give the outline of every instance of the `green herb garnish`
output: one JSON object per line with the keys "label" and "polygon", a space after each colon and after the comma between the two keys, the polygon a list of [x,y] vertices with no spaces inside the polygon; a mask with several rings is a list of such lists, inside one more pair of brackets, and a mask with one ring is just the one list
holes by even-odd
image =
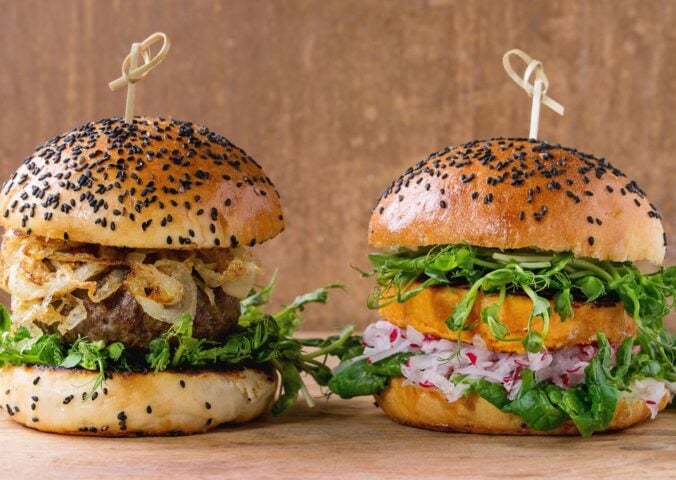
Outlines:
{"label": "green herb garnish", "polygon": [[510,332],[499,317],[501,300],[483,309],[481,317],[496,338],[503,340],[521,341],[526,351],[534,353],[541,350],[550,323],[551,307],[547,297],[553,297],[555,311],[563,321],[573,317],[573,297],[580,297],[589,302],[610,295],[620,299],[626,310],[635,320],[638,327],[637,342],[652,361],[659,365],[660,378],[676,382],[676,349],[673,336],[664,329],[663,318],[671,311],[676,293],[676,267],[670,267],[651,274],[643,274],[629,262],[611,262],[575,257],[570,253],[550,253],[527,250],[505,251],[461,245],[448,245],[421,248],[416,250],[402,249],[392,253],[372,253],[369,257],[374,269],[362,275],[376,277],[377,288],[370,297],[368,303],[370,308],[379,308],[394,302],[405,302],[426,288],[439,285],[467,285],[469,290],[447,320],[448,329],[459,332],[474,327],[466,323],[479,293],[500,293],[501,299],[505,293],[524,293],[529,296],[533,304],[526,334],[521,337],[510,336]]}
{"label": "green herb garnish", "polygon": [[225,368],[243,365],[266,368],[272,367],[280,373],[282,386],[281,393],[273,407],[273,414],[282,414],[294,403],[300,391],[308,404],[313,406],[314,402],[300,373],[309,374],[321,387],[328,384],[333,374],[326,364],[327,357],[343,351],[353,342],[352,327],[346,327],[336,336],[326,339],[293,339],[293,334],[302,321],[301,312],[307,303],[326,303],[329,289],[341,287],[338,285],[331,285],[297,297],[291,304],[275,314],[264,313],[259,307],[267,303],[275,283],[275,276],[268,286],[255,288],[241,303],[241,315],[237,326],[222,343],[193,337],[193,319],[185,314],[162,336],[151,341],[148,351],[141,359],[129,354],[120,342],[106,345],[103,341],[91,341],[83,337],[68,346],[58,334],[43,334],[34,340],[24,326],[10,333],[7,311],[0,306],[0,318],[3,332],[0,341],[0,365],[7,363],[16,365],[27,364],[69,368],[80,368],[99,372],[92,384],[92,392],[99,388],[105,380],[105,370],[148,371],[160,372],[167,369],[200,368]]}

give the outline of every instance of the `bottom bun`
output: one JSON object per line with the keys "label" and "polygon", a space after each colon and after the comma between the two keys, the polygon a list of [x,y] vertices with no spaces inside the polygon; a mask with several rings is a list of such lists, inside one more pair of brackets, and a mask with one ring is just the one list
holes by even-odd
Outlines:
{"label": "bottom bun", "polygon": [[[567,422],[558,428],[547,431],[539,431],[528,428],[522,418],[514,414],[504,413],[474,392],[454,402],[448,402],[442,393],[434,387],[429,388],[412,385],[403,386],[404,378],[393,378],[388,388],[376,395],[376,401],[389,417],[398,423],[415,427],[440,431],[512,435],[575,435],[579,433],[572,421]],[[650,410],[642,400],[621,396],[616,411],[607,431],[624,429],[650,418]],[[668,390],[659,403],[659,410],[665,408],[670,398]]]}
{"label": "bottom bun", "polygon": [[13,420],[28,427],[43,431],[65,434],[105,436],[181,435],[205,432],[225,423],[244,423],[257,417],[269,409],[274,399],[277,386],[276,372],[249,368],[226,371],[195,370],[191,371],[168,371],[157,373],[109,373],[101,387],[92,392],[97,373],[86,370],[29,366],[6,366],[0,369],[0,403]]}

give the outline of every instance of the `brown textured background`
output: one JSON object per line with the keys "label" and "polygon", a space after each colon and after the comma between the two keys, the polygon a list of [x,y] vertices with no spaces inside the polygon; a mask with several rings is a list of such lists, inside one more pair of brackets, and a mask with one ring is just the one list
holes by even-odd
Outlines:
{"label": "brown textured background", "polygon": [[[327,282],[344,281],[351,293],[334,295],[329,308],[311,308],[307,328],[326,328],[342,323],[364,324],[375,316],[363,307],[371,281],[361,280],[350,264],[366,268],[366,229],[371,208],[386,184],[406,167],[446,145],[484,137],[527,134],[530,103],[525,94],[502,72],[501,55],[509,48],[520,47],[544,63],[550,82],[550,94],[567,108],[564,118],[543,109],[539,137],[604,156],[638,181],[661,211],[673,244],[676,225],[674,186],[676,139],[676,1],[606,0],[589,1],[317,0],[281,1],[21,1],[0,0],[0,177],[5,178],[36,145],[83,122],[123,113],[125,93],[108,91],[107,82],[115,78],[131,44],[160,29],[171,37],[172,49],[167,60],[138,87],[137,113],[169,116],[204,123],[250,152],[264,167],[281,191],[288,231],[258,250],[270,272],[278,266],[281,281],[276,296],[279,301]],[[667,261],[676,260],[676,250],[671,246]]]}

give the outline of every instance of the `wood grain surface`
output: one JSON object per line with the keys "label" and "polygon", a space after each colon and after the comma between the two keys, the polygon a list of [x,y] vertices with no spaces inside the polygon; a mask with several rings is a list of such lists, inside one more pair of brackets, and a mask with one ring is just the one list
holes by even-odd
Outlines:
{"label": "wood grain surface", "polygon": [[[364,325],[375,316],[363,307],[371,282],[360,278],[350,265],[366,268],[366,228],[372,206],[387,183],[405,168],[441,147],[475,138],[527,134],[530,105],[526,95],[502,72],[501,55],[509,48],[520,47],[544,62],[552,97],[567,107],[564,118],[543,109],[540,133],[543,138],[604,156],[638,181],[661,211],[671,239],[676,231],[676,201],[674,196],[676,83],[676,1],[629,0],[516,1],[394,0],[153,1],[123,2],[0,0],[0,177],[6,177],[37,144],[86,121],[123,113],[125,91],[110,92],[106,83],[119,75],[120,64],[130,45],[161,29],[173,40],[169,58],[138,85],[137,113],[169,116],[205,123],[248,151],[262,163],[279,188],[286,211],[287,232],[259,249],[269,272],[279,267],[281,279],[277,299],[286,299],[324,283],[340,280],[350,286],[350,294],[335,295],[331,308],[311,309],[309,328],[328,328],[341,323]],[[676,253],[672,246],[667,257],[673,263]]]}
{"label": "wood grain surface", "polygon": [[175,479],[239,478],[254,479],[321,478],[359,479],[384,478],[418,478],[423,479],[446,478],[479,480],[491,478],[614,479],[673,479],[676,475],[676,410],[664,411],[659,417],[624,432],[596,435],[589,439],[574,437],[515,437],[441,433],[401,426],[389,420],[367,397],[348,401],[332,398],[328,401],[321,400],[314,410],[299,402],[283,417],[265,417],[246,426],[225,428],[206,434],[187,437],[115,439],[63,436],[38,432],[18,425],[0,413],[0,477],[11,479]]}

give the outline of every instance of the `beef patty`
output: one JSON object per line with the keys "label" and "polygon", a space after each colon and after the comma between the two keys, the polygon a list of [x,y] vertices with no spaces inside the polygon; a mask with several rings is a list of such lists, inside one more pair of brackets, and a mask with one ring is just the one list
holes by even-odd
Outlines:
{"label": "beef patty", "polygon": [[[134,350],[147,349],[151,340],[159,336],[170,328],[171,324],[153,318],[146,314],[130,293],[121,287],[117,292],[99,303],[92,302],[85,292],[76,292],[75,295],[82,299],[88,316],[64,335],[65,341],[73,343],[79,335],[93,341],[103,340],[107,343],[122,342],[126,348]],[[214,290],[216,304],[212,306],[206,294],[198,287],[196,312],[193,322],[193,337],[219,341],[224,339],[238,321],[240,310],[240,303],[238,299],[226,294],[219,288]],[[55,329],[53,325],[49,330]]]}

